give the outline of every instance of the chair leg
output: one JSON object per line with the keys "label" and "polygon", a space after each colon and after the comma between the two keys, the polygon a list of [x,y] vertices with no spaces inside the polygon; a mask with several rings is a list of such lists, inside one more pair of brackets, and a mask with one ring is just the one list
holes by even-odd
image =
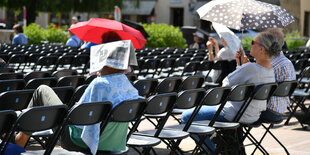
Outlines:
{"label": "chair leg", "polygon": [[[289,155],[289,153],[287,149],[279,140],[279,138],[278,140],[270,130],[273,124],[270,124],[267,128],[263,123],[262,125],[265,129],[266,130],[264,134],[260,140],[259,142],[261,143],[268,132],[277,142],[278,142],[288,155]],[[252,152],[254,153],[256,150],[256,149]]]}
{"label": "chair leg", "polygon": [[285,123],[284,124],[284,125],[288,125],[291,118],[294,114],[296,111],[299,106],[300,108],[300,106],[305,100],[304,96],[303,98],[302,98],[297,101],[296,100],[296,104],[294,107],[292,104],[293,108],[292,110],[289,109],[290,112],[288,117]]}
{"label": "chair leg", "polygon": [[245,126],[243,129],[247,132],[244,132],[244,136],[242,140],[241,139],[242,145],[244,141],[247,137],[251,142],[252,144],[249,144],[251,145],[253,144],[254,145],[264,154],[268,154],[268,152],[263,147],[250,132],[252,128],[253,127],[249,127],[248,130]]}

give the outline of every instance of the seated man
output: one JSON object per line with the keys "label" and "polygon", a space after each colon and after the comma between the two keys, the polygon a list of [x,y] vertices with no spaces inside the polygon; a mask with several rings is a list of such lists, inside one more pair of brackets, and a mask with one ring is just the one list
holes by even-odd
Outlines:
{"label": "seated man", "polygon": [[[109,101],[113,104],[113,108],[123,101],[141,98],[138,94],[138,92],[124,74],[124,72],[130,64],[132,65],[137,63],[129,61],[129,54],[126,56],[129,63],[120,69],[119,67],[109,64],[102,63],[108,56],[100,51],[101,57],[91,57],[91,62],[95,62],[95,59],[99,60],[100,65],[94,64],[94,68],[91,64],[91,72],[96,72],[95,68],[101,68],[99,71],[100,76],[96,78],[89,84],[81,98],[77,104],[81,104],[89,102]],[[69,126],[61,136],[60,140],[62,147],[68,150],[83,151],[89,148],[93,154],[96,154],[97,150],[110,151],[120,151],[126,149],[126,140],[128,127],[128,123],[118,123],[110,122],[106,127],[102,134],[100,136],[100,126],[99,124],[87,126]],[[41,106],[63,104],[53,90],[47,86],[42,85],[34,93],[32,100],[29,104],[28,108],[35,106]],[[17,145],[24,146],[29,138],[29,136],[21,132],[14,138]]]}

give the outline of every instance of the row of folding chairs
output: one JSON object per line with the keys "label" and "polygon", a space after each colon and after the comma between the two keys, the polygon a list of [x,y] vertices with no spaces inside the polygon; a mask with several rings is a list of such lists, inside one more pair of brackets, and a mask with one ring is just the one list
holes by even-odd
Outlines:
{"label": "row of folding chairs", "polygon": [[[46,70],[52,71],[64,69],[76,69],[80,70],[81,73],[85,73],[87,65],[89,61],[89,54],[63,55],[58,56],[56,55],[49,55],[33,53],[29,55],[25,54],[15,54],[10,57],[7,61],[7,67],[24,72],[24,70],[33,70],[37,71]],[[0,57],[4,59],[3,53]]]}
{"label": "row of folding chairs", "polygon": [[[260,140],[257,140],[249,133],[254,126],[246,124],[242,124],[238,123],[242,115],[252,100],[266,100],[268,101],[271,96],[278,96],[283,97],[291,95],[297,85],[297,81],[288,81],[277,84],[275,83],[264,84],[256,87],[252,84],[246,85],[239,85],[231,88],[219,87],[207,90],[207,92],[203,89],[197,89],[185,90],[178,93],[177,97],[173,97],[173,101],[166,99],[167,100],[162,99],[161,102],[166,101],[175,102],[170,110],[164,108],[160,106],[155,106],[145,112],[144,116],[154,125],[154,130],[140,131],[133,134],[158,137],[176,154],[180,154],[184,153],[181,148],[178,147],[182,139],[186,137],[185,132],[189,133],[191,137],[196,143],[196,147],[193,151],[193,153],[197,153],[196,151],[200,150],[208,154],[213,154],[214,152],[204,144],[204,139],[211,136],[214,132],[220,134],[221,130],[236,129],[241,126],[245,129],[243,142],[246,137],[250,139],[256,147],[265,154],[268,153],[263,147],[261,143],[267,133],[271,134],[285,150],[288,154],[287,150],[284,146],[270,131],[271,125],[280,123],[281,122],[269,122],[265,120],[253,123],[257,127],[261,125],[266,129],[266,131]],[[232,101],[240,101],[244,102],[233,123],[219,122],[215,121],[227,100]],[[164,127],[169,116],[174,116],[178,114],[181,114],[184,109],[189,109],[194,108],[192,115],[186,124]],[[202,105],[214,106],[219,105],[218,109],[212,120],[208,121],[193,121]],[[159,94],[148,98],[149,101],[157,97],[171,96],[175,96],[175,92],[174,93]],[[271,124],[267,126],[262,123],[266,123]],[[219,150],[224,152],[229,150]],[[197,136],[200,137],[198,140]]]}

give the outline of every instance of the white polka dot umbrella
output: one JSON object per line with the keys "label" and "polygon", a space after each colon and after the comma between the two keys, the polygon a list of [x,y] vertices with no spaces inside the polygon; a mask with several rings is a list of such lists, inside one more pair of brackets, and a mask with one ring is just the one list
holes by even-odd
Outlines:
{"label": "white polka dot umbrella", "polygon": [[294,22],[294,17],[291,15],[284,9],[279,6],[254,0],[214,0],[199,8],[197,11],[201,19],[206,20],[213,22],[219,23],[238,30],[257,29],[262,29],[276,27],[284,27],[293,22]]}

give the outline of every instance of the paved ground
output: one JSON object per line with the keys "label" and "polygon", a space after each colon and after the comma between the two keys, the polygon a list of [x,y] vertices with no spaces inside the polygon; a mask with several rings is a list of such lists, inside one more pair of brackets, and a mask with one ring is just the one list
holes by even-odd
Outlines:
{"label": "paved ground", "polygon": [[[310,154],[310,130],[303,130],[300,125],[295,118],[292,118],[289,125],[285,126],[284,122],[273,127],[272,131],[287,148],[291,155],[303,155]],[[264,140],[262,144],[268,152],[272,155],[280,155],[285,154],[284,150],[281,147],[272,137],[268,135]],[[193,141],[189,137],[188,139],[183,140],[180,146],[183,150],[187,151],[193,149],[195,145]],[[166,148],[165,144],[161,143],[161,144],[155,147],[157,154],[162,155],[168,155],[170,151]],[[261,137],[265,130],[261,126],[260,128],[256,128],[252,130],[253,135],[257,138]],[[139,128],[139,130],[143,130],[152,129],[152,125],[146,121],[144,121]],[[41,149],[40,147],[32,145],[33,146],[27,147],[27,150],[34,150]],[[251,154],[254,147],[251,146],[246,147],[247,154]],[[167,125],[173,125],[178,123],[174,120],[170,119],[169,120]],[[136,151],[130,150],[129,155],[137,155]],[[258,150],[255,154],[261,154]],[[55,149],[60,148],[57,145]]]}

